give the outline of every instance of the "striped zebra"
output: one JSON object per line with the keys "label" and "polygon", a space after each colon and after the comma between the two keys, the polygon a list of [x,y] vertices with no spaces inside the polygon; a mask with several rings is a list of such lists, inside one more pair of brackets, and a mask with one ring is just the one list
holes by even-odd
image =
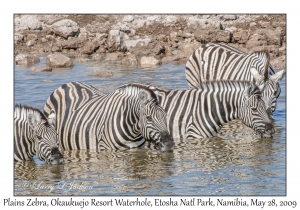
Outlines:
{"label": "striped zebra", "polygon": [[213,80],[238,80],[255,81],[257,85],[265,84],[265,88],[262,92],[262,97],[266,105],[268,113],[271,117],[276,108],[276,101],[280,94],[280,90],[279,81],[284,77],[285,69],[276,73],[275,72],[269,63],[270,57],[269,53],[266,51],[261,51],[247,54],[225,44],[209,43],[201,46],[196,50],[193,53],[189,58],[186,64],[186,70],[185,68],[187,82],[190,88],[197,88],[203,82]]}
{"label": "striped zebra", "polygon": [[59,163],[63,163],[63,157],[59,150],[59,145],[57,139],[57,133],[53,125],[55,118],[55,113],[52,109],[48,118],[45,117],[40,110],[27,106],[23,106],[16,104],[14,112],[14,161],[33,160],[33,156],[36,155],[40,158],[39,159],[47,163],[55,164]]}
{"label": "striped zebra", "polygon": [[208,81],[204,83],[201,83],[198,89],[182,90],[174,90],[163,88],[155,87],[159,94],[159,99],[163,108],[167,112],[168,120],[168,128],[174,139],[204,138],[217,136],[218,132],[225,123],[237,118],[240,118],[245,125],[253,129],[256,133],[262,137],[271,137],[275,131],[272,122],[269,117],[265,107],[265,104],[261,98],[261,90],[265,87],[255,85],[254,83],[246,81]]}
{"label": "striped zebra", "polygon": [[150,141],[154,148],[163,151],[173,150],[174,142],[167,129],[166,114],[159,104],[158,96],[152,89],[154,87],[147,87],[143,85],[138,85],[130,84],[119,87],[116,91],[110,94],[103,94],[97,89],[90,85],[79,82],[71,82],[61,86],[50,95],[44,107],[44,113],[47,116],[52,108],[57,113],[56,126],[62,148],[66,150],[73,149],[115,149],[141,147],[146,141]]}

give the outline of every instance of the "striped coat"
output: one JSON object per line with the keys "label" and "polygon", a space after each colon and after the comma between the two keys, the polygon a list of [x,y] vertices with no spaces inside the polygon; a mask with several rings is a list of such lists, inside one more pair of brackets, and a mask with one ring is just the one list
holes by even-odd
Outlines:
{"label": "striped coat", "polygon": [[198,88],[202,82],[214,80],[229,80],[233,81],[238,80],[252,81],[259,85],[266,85],[262,93],[262,98],[266,105],[267,110],[270,116],[275,111],[277,98],[279,97],[280,91],[279,81],[284,77],[285,69],[276,73],[275,72],[269,63],[270,57],[269,53],[266,51],[261,51],[247,54],[225,44],[209,43],[201,46],[190,56],[186,64],[186,70],[185,68],[187,82],[190,88]]}
{"label": "striped coat", "polygon": [[261,98],[260,91],[264,86],[259,87],[247,81],[214,81],[212,82],[201,83],[198,89],[182,90],[174,90],[156,87],[156,89],[159,93],[159,98],[161,102],[161,105],[167,113],[168,117],[168,128],[174,139],[199,138],[214,137],[225,123],[237,118],[240,118],[245,125],[253,129],[255,132],[263,137],[267,137],[272,136],[275,131],[272,123],[266,111],[265,105]]}
{"label": "striped coat", "polygon": [[71,82],[61,86],[50,95],[45,105],[44,110],[46,116],[52,108],[57,114],[56,123],[56,127],[61,145],[63,149],[115,149],[139,147],[144,145],[145,141],[149,141],[154,147],[163,151],[173,149],[174,143],[167,129],[166,120],[166,114],[159,104],[157,95],[151,88],[141,85],[124,85],[111,94],[103,94],[93,86],[78,82]]}
{"label": "striped coat", "polygon": [[59,150],[59,146],[57,138],[57,133],[53,125],[55,118],[55,113],[52,109],[48,118],[46,118],[41,112],[41,111],[35,108],[27,106],[16,105],[14,112],[14,161],[32,160],[34,155],[38,156],[40,160],[50,163],[54,164],[63,162],[63,157]]}

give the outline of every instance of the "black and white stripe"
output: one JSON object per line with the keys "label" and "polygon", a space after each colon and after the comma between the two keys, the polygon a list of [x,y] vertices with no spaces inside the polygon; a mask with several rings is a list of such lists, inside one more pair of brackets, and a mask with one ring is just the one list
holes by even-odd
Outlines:
{"label": "black and white stripe", "polygon": [[203,82],[213,80],[229,80],[233,81],[238,80],[255,81],[257,85],[265,84],[265,88],[262,92],[262,97],[266,105],[266,107],[270,116],[275,111],[277,98],[279,97],[280,91],[279,81],[284,77],[285,69],[276,73],[275,72],[269,63],[270,57],[269,53],[266,51],[261,51],[247,54],[227,45],[218,43],[209,43],[201,46],[190,56],[187,62],[185,71],[188,84],[190,88],[197,88]]}
{"label": "black and white stripe", "polygon": [[225,123],[237,118],[240,118],[244,124],[251,128],[258,134],[263,137],[268,137],[273,135],[274,129],[272,122],[267,113],[264,102],[261,98],[260,91],[264,86],[259,87],[251,82],[243,81],[213,81],[211,82],[201,83],[198,89],[182,90],[173,90],[156,87],[161,101],[161,105],[167,113],[168,117],[168,124],[169,130],[174,139],[199,138],[203,138],[217,136],[217,134],[220,129]]}
{"label": "black and white stripe", "polygon": [[59,147],[57,139],[57,133],[53,125],[55,118],[55,113],[52,109],[48,118],[48,119],[43,115],[41,111],[35,108],[30,107],[26,106],[16,105],[14,112],[14,161],[32,160],[33,156],[36,155],[40,158],[39,159],[48,163],[63,163],[63,157],[59,150]]}
{"label": "black and white stripe", "polygon": [[44,111],[47,116],[51,109],[55,110],[57,114],[56,123],[56,127],[61,145],[63,149],[115,149],[139,147],[145,144],[145,140],[150,141],[155,148],[164,151],[173,149],[174,143],[167,129],[166,114],[159,103],[157,94],[149,86],[129,84],[118,88],[115,92],[105,95],[92,86],[79,82],[71,82],[61,86],[50,95],[45,105]]}

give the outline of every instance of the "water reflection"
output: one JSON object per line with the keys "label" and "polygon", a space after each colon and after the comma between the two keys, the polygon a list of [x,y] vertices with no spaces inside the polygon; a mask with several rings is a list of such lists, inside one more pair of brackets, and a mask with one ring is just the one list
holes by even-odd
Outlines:
{"label": "water reflection", "polygon": [[[264,139],[259,139],[256,141],[234,140],[225,140],[217,137],[195,140],[181,141],[176,146],[173,152],[166,152],[164,153],[143,148],[128,150],[115,151],[107,150],[100,151],[84,150],[79,150],[65,151],[63,154],[65,158],[65,164],[59,165],[37,165],[33,162],[27,161],[15,163],[15,186],[19,194],[42,195],[107,195],[136,194],[145,195],[155,188],[156,192],[163,185],[171,186],[172,182],[166,180],[172,179],[183,176],[190,173],[191,179],[189,183],[177,183],[175,187],[195,187],[195,180],[199,179],[198,175],[192,174],[201,172],[202,175],[210,174],[220,170],[224,170],[224,175],[213,181],[217,183],[225,180],[227,175],[226,168],[234,166],[255,168],[264,165],[272,165],[275,158],[266,158],[275,152],[272,149],[272,140]],[[56,190],[43,190],[32,188],[21,191],[25,181],[32,184],[41,180],[43,180],[44,185],[56,186]],[[70,188],[71,184],[84,187],[92,186],[92,189],[57,189],[59,184],[63,183]],[[245,179],[246,176],[254,176],[250,172],[238,175],[235,179]],[[170,189],[166,194],[173,194]]]}

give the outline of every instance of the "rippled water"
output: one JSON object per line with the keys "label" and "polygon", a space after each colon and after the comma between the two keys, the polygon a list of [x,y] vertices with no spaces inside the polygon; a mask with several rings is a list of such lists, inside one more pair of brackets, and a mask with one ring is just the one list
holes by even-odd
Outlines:
{"label": "rippled water", "polygon": [[[219,137],[177,142],[173,152],[163,153],[142,148],[114,151],[107,150],[98,152],[89,150],[69,151],[64,151],[65,165],[46,165],[35,157],[34,161],[14,162],[14,189],[15,195],[150,195],[286,195],[286,90],[285,86],[286,82],[285,77],[280,83],[282,90],[274,115],[276,127],[276,135],[272,138],[263,139],[245,135],[241,131],[243,127],[238,120],[224,126]],[[185,65],[181,65],[173,63],[166,63],[157,68],[149,67],[132,68],[125,66],[96,62],[91,62],[83,64],[75,64],[72,70],[58,70],[51,72],[37,73],[29,72],[28,67],[16,66],[14,77],[15,81],[14,90],[15,103],[20,103],[33,106],[42,110],[46,100],[53,91],[61,85],[71,81],[80,81],[95,86],[105,93],[111,92],[121,85],[134,82],[150,83],[165,87],[176,89],[187,89],[184,70]],[[112,69],[114,76],[106,79],[89,76],[94,68]],[[38,65],[45,64],[44,57]]]}

